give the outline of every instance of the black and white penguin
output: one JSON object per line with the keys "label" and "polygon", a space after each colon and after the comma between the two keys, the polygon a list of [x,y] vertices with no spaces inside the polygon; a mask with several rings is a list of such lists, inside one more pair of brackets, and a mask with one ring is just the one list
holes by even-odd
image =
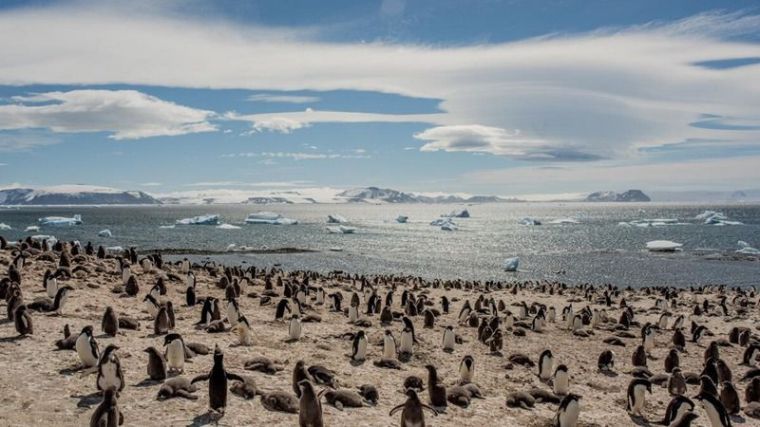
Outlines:
{"label": "black and white penguin", "polygon": [[354,361],[361,361],[365,360],[366,356],[367,346],[367,340],[364,331],[358,331],[354,337],[352,345],[352,352],[351,359]]}
{"label": "black and white penguin", "polygon": [[33,333],[33,324],[31,316],[27,310],[27,306],[21,303],[16,309],[14,315],[14,325],[17,333],[21,336],[32,335]]}
{"label": "black and white penguin", "polygon": [[654,337],[654,328],[648,323],[642,327],[642,345],[647,354],[651,353],[654,348],[655,344]]}
{"label": "black and white penguin", "polygon": [[694,410],[694,403],[687,397],[678,395],[674,397],[670,402],[667,407],[664,419],[661,422],[662,425],[668,426],[675,421],[681,418],[685,414]]}
{"label": "black and white penguin", "polygon": [[680,368],[674,368],[671,373],[667,384],[668,392],[673,396],[683,395],[686,393],[687,389],[686,381],[682,373]]}
{"label": "black and white penguin", "polygon": [[308,371],[304,361],[299,359],[294,366],[292,377],[292,387],[294,392],[296,396],[300,398],[302,391],[299,385],[302,381],[306,380],[310,381],[313,379],[311,375]]}
{"label": "black and white penguin", "polygon": [[652,385],[650,381],[640,378],[634,378],[629,384],[627,391],[627,406],[626,408],[629,413],[639,416],[643,416],[642,411],[644,409],[646,398],[646,392],[652,393]]}
{"label": "black and white penguin", "polygon": [[[126,294],[133,297],[139,293],[139,285],[137,281],[136,276],[130,274],[127,279],[124,289]],[[127,271],[129,270],[124,270]]]}
{"label": "black and white penguin", "polygon": [[438,411],[431,407],[422,403],[414,389],[408,388],[405,393],[407,395],[407,399],[405,403],[395,407],[390,411],[389,416],[392,416],[399,411],[402,411],[401,416],[400,427],[425,427],[425,422],[423,409],[426,409],[432,412],[436,416],[438,415]]}
{"label": "black and white penguin", "polygon": [[696,398],[701,404],[706,413],[712,427],[731,427],[732,425],[731,421],[723,405],[716,397],[711,394],[707,393],[706,394],[700,393]]}
{"label": "black and white penguin", "polygon": [[213,355],[214,363],[209,373],[194,377],[191,384],[201,381],[209,381],[209,406],[211,410],[223,414],[227,404],[227,384],[228,380],[235,380],[245,382],[243,378],[235,374],[226,371],[224,367],[223,358],[223,353],[217,344]]}
{"label": "black and white penguin", "polygon": [[406,327],[402,331],[400,339],[399,352],[400,354],[409,355],[413,354],[414,337],[413,332],[410,328]]}
{"label": "black and white penguin", "polygon": [[562,396],[569,394],[569,378],[568,369],[566,365],[560,364],[556,369],[554,373],[553,380],[553,390],[555,394]]}
{"label": "black and white penguin", "polygon": [[469,355],[465,355],[460,363],[459,371],[460,377],[460,384],[466,384],[471,383],[474,375],[475,365],[474,358]]}
{"label": "black and white penguin", "polygon": [[549,380],[553,373],[554,365],[553,356],[551,351],[547,349],[543,351],[539,357],[538,366],[538,378],[545,382]]}
{"label": "black and white penguin", "polygon": [[413,342],[416,344],[418,343],[416,336],[414,324],[410,318],[406,316],[405,316],[401,319],[404,324],[405,328],[407,328],[411,331],[412,335]]}
{"label": "black and white penguin", "polygon": [[186,285],[186,304],[190,307],[195,306],[196,302],[196,282],[195,275],[191,272],[187,274]]}
{"label": "black and white penguin", "polygon": [[700,339],[704,336],[707,331],[707,328],[703,325],[698,325],[692,334],[692,342],[697,343],[699,343]]}
{"label": "black and white penguin", "polygon": [[672,342],[675,348],[681,351],[685,350],[686,344],[686,340],[685,336],[682,331],[681,328],[676,328],[673,333]]}
{"label": "black and white penguin", "polygon": [[580,409],[579,401],[582,396],[570,393],[565,396],[560,403],[553,422],[553,427],[576,427],[578,421]]}
{"label": "black and white penguin", "polygon": [[180,334],[174,333],[164,336],[164,345],[166,348],[166,358],[168,370],[176,372],[183,372],[186,355],[186,351],[184,342]]}
{"label": "black and white penguin", "polygon": [[755,366],[757,362],[758,356],[760,356],[760,345],[756,344],[752,344],[746,348],[743,354],[742,361],[742,365],[753,367]]}
{"label": "black and white penguin", "polygon": [[44,277],[43,281],[47,294],[49,298],[55,298],[58,291],[58,286],[56,277],[48,270],[47,270]]}
{"label": "black and white penguin", "polygon": [[307,380],[303,380],[298,384],[301,390],[301,394],[299,402],[299,427],[322,427],[324,426],[322,414],[322,408],[320,400],[320,396],[317,395],[311,382]]}
{"label": "black and white penguin", "polygon": [[449,325],[444,329],[442,341],[442,345],[443,351],[448,352],[453,352],[455,344],[456,339],[453,327]]}
{"label": "black and white penguin", "polygon": [[397,354],[397,347],[395,339],[391,331],[386,329],[384,334],[383,345],[383,359],[395,359]]}
{"label": "black and white penguin", "polygon": [[118,392],[122,391],[125,385],[123,373],[118,355],[114,352],[120,348],[113,344],[109,344],[104,350],[98,363],[98,368],[96,384],[97,389],[101,391],[112,389]]}
{"label": "black and white penguin", "polygon": [[296,341],[300,339],[302,331],[302,326],[300,316],[297,314],[292,314],[289,324],[289,339],[292,341]]}
{"label": "black and white penguin", "polygon": [[151,317],[151,318],[155,318],[160,308],[160,304],[154,296],[148,293],[143,300],[145,304],[147,310]]}
{"label": "black and white penguin", "polygon": [[103,399],[91,416],[89,426],[92,427],[116,427],[124,423],[124,418],[123,414],[119,409],[115,391],[111,389],[107,389],[104,394]]}
{"label": "black and white penguin", "polygon": [[430,402],[431,406],[437,410],[444,410],[447,406],[447,398],[445,386],[439,382],[436,368],[432,365],[429,364],[424,367],[428,370],[428,389]]}
{"label": "black and white penguin", "polygon": [[228,299],[227,306],[227,319],[229,324],[233,329],[237,324],[238,320],[240,316],[240,310],[239,305],[237,299],[233,297],[233,298]]}
{"label": "black and white penguin", "polygon": [[459,313],[458,318],[459,323],[462,324],[466,322],[469,318],[472,311],[472,309],[469,300],[467,300],[464,304]]}
{"label": "black and white penguin", "polygon": [[59,288],[55,296],[53,303],[53,307],[52,307],[54,314],[59,315],[59,316],[63,314],[63,309],[71,291],[73,291],[73,288],[69,286],[64,286]]}
{"label": "black and white penguin", "polygon": [[218,300],[213,297],[206,297],[202,308],[201,315],[200,325],[207,325],[215,320],[220,320],[221,315],[220,314],[218,304]]}
{"label": "black and white penguin", "polygon": [[290,306],[289,300],[284,298],[279,301],[279,302],[276,308],[275,316],[275,320],[282,320],[284,319],[285,311],[287,309],[288,313],[292,313]]}
{"label": "black and white penguin", "polygon": [[170,323],[168,314],[167,310],[165,306],[161,306],[155,316],[154,323],[154,335],[163,335],[169,332],[170,327]]}
{"label": "black and white penguin", "polygon": [[647,354],[645,349],[643,345],[639,345],[632,354],[632,365],[635,367],[647,367]]}
{"label": "black and white penguin", "polygon": [[81,363],[85,368],[95,367],[98,363],[99,357],[99,351],[97,343],[93,335],[93,327],[89,325],[83,328],[78,337],[75,346],[75,347]]}
{"label": "black and white penguin", "polygon": [[669,424],[668,423],[668,427],[691,427],[691,423],[699,417],[695,412],[686,412],[679,418],[678,418]]}
{"label": "black and white penguin", "polygon": [[119,324],[118,317],[112,307],[108,306],[105,312],[101,322],[101,326],[102,332],[113,337],[115,337],[118,332],[119,328]]}
{"label": "black and white penguin", "polygon": [[162,381],[167,378],[167,365],[164,356],[154,347],[149,347],[144,350],[148,355],[147,372],[150,379],[156,381]]}
{"label": "black and white penguin", "polygon": [[600,355],[598,359],[598,370],[605,372],[611,372],[614,368],[614,353],[610,350],[604,350]]}
{"label": "black and white penguin", "polygon": [[249,322],[245,316],[240,316],[236,325],[233,329],[238,335],[238,339],[239,345],[244,346],[249,346],[253,345],[253,334]]}

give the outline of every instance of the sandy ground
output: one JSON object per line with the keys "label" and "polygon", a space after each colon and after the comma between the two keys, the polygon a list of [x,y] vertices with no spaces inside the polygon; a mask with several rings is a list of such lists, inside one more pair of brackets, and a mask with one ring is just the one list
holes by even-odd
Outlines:
{"label": "sandy ground", "polygon": [[[426,416],[429,426],[548,426],[557,408],[552,404],[537,404],[533,410],[507,408],[504,400],[509,392],[539,387],[551,389],[536,378],[536,370],[517,365],[507,371],[507,356],[520,351],[536,362],[542,350],[551,349],[557,363],[566,363],[571,374],[571,391],[582,396],[579,426],[650,425],[645,421],[630,418],[625,409],[626,388],[630,380],[631,355],[640,339],[623,339],[626,347],[610,347],[601,341],[614,333],[600,328],[587,338],[577,337],[557,324],[547,324],[543,333],[528,331],[524,338],[505,333],[504,356],[489,355],[489,349],[476,338],[476,329],[457,325],[456,317],[465,299],[474,303],[481,291],[424,289],[440,309],[439,296],[445,294],[453,301],[450,314],[437,318],[435,329],[424,329],[421,315],[414,320],[420,342],[412,359],[399,371],[375,367],[372,362],[381,357],[383,330],[377,315],[369,318],[373,325],[365,329],[371,342],[366,363],[354,367],[348,358],[351,342],[334,336],[359,330],[343,314],[330,312],[326,306],[314,306],[309,310],[322,316],[322,323],[304,323],[302,340],[287,344],[288,324],[274,321],[274,304],[260,307],[258,299],[244,296],[251,291],[262,292],[261,281],[245,289],[238,302],[255,331],[255,344],[250,347],[237,346],[234,333],[210,334],[194,327],[200,318],[201,306],[185,307],[185,284],[167,281],[168,295],[174,304],[178,331],[186,341],[222,346],[227,371],[254,376],[259,389],[291,391],[291,373],[296,360],[303,359],[308,364],[321,364],[335,371],[341,387],[354,388],[362,384],[374,384],[381,393],[378,406],[340,410],[323,403],[325,426],[398,426],[400,416],[389,417],[390,409],[406,400],[401,387],[406,376],[417,375],[427,381],[425,364],[434,364],[448,387],[459,381],[458,367],[463,355],[473,355],[476,365],[474,381],[486,397],[463,409],[452,405],[439,417]],[[54,342],[62,337],[63,324],[68,324],[75,335],[86,325],[93,325],[101,351],[110,343],[117,343],[127,385],[118,400],[127,425],[203,425],[207,420],[207,383],[201,383],[196,401],[177,398],[161,402],[155,400],[159,385],[137,385],[146,379],[147,354],[142,351],[150,345],[162,350],[163,338],[153,336],[152,321],[141,300],[156,280],[157,272],[144,273],[135,265],[141,288],[138,298],[127,298],[111,292],[111,288],[122,281],[115,260],[88,259],[84,264],[92,274],[80,274],[65,283],[75,288],[61,317],[33,312],[34,336],[18,339],[12,322],[0,322],[0,425],[86,425],[100,400],[95,384],[96,374],[79,371],[76,351],[56,351]],[[290,426],[298,424],[298,416],[265,410],[258,399],[247,400],[231,394],[222,425],[251,425]],[[731,326],[756,327],[759,311],[753,306],[751,319],[712,315],[693,317],[698,323],[707,325],[716,337],[706,337],[699,346],[690,342],[680,358],[683,371],[701,372],[704,349],[711,339],[726,338]],[[589,304],[568,290],[562,297],[522,289],[516,296],[506,291],[494,291],[487,295],[510,305],[516,302],[540,302],[556,308],[558,315],[572,297],[576,311]],[[30,259],[22,272],[22,288],[26,302],[43,295],[42,276],[46,269],[55,269],[55,263]],[[106,306],[111,305],[121,314],[140,319],[141,327],[138,331],[123,330],[115,339],[103,335],[99,325]],[[739,365],[744,349],[738,346],[720,347],[721,356],[733,370],[734,381],[744,404],[745,384],[738,380],[748,368]],[[644,411],[650,423],[661,420],[670,398],[666,389],[655,386]],[[637,308],[637,322],[656,322],[660,312],[654,309],[654,298],[627,293],[626,300]],[[244,360],[262,355],[283,363],[285,369],[274,376],[243,370]],[[659,332],[649,366],[654,373],[664,373],[663,361],[669,349],[672,330]],[[453,325],[465,341],[450,354],[441,351],[441,334],[446,325]],[[607,376],[596,371],[597,356],[606,348],[615,351],[617,376]],[[211,295],[224,299],[224,292],[212,284],[219,280],[198,269],[198,296]],[[683,314],[689,319],[693,304],[706,298],[717,302],[718,294],[696,295],[684,292],[674,315]],[[185,376],[191,378],[211,369],[212,356],[198,356],[185,366]],[[341,289],[347,307],[352,283],[323,282],[329,293]],[[11,251],[0,251],[0,277],[4,277],[12,258]],[[735,417],[735,425],[760,425],[760,420]],[[692,425],[709,426],[704,410],[698,408],[699,419]],[[390,327],[398,341],[403,323],[395,322]],[[622,310],[615,305],[609,311],[610,319],[618,319]],[[400,311],[400,288],[395,293],[394,310]],[[695,396],[699,386],[689,386],[688,396]],[[0,308],[5,318],[5,301],[1,301]],[[95,272],[99,265],[106,271]],[[638,336],[638,327],[630,330]],[[427,392],[420,395],[427,402]]]}

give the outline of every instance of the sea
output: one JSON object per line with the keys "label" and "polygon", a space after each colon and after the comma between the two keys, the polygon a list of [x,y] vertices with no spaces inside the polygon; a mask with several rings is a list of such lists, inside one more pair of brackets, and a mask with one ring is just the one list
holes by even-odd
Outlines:
{"label": "sea", "polygon": [[[493,280],[505,281],[551,279],[571,284],[586,283],[637,287],[656,285],[689,286],[715,284],[747,286],[760,284],[760,262],[757,257],[737,257],[735,253],[739,240],[760,248],[760,205],[698,205],[651,203],[500,203],[467,205],[427,204],[322,204],[161,206],[17,207],[0,209],[0,222],[12,227],[0,233],[11,241],[31,234],[46,234],[65,240],[77,240],[105,246],[134,246],[141,250],[173,250],[181,253],[165,257],[172,259],[183,258],[182,250],[224,252],[231,244],[259,249],[296,248],[296,252],[243,254],[232,252],[186,256],[196,261],[211,259],[231,264],[262,267],[279,266],[287,270],[304,269],[326,272],[339,270],[351,273],[411,275],[434,279]],[[263,210],[272,211],[299,221],[298,225],[245,225],[247,214]],[[46,216],[69,216],[80,214],[84,224],[73,226],[43,226],[39,232],[25,234],[24,229]],[[217,213],[224,223],[238,225],[240,229],[223,229],[206,225],[179,225],[168,229],[177,219]],[[459,230],[447,232],[429,224],[449,212],[463,209],[469,212],[470,218],[454,218]],[[353,234],[328,233],[326,220],[329,214],[344,216],[356,230]],[[654,253],[646,250],[646,242],[654,240],[668,240],[683,244],[682,250],[674,253]],[[717,211],[742,225],[707,225],[695,217],[707,210]],[[644,219],[668,219],[673,224],[642,227],[619,224]],[[506,272],[503,267],[505,258],[519,257],[518,272]],[[523,217],[538,220],[542,225],[521,225]],[[112,232],[112,237],[99,237],[98,233],[106,228]],[[395,221],[399,215],[409,216],[406,224]]]}

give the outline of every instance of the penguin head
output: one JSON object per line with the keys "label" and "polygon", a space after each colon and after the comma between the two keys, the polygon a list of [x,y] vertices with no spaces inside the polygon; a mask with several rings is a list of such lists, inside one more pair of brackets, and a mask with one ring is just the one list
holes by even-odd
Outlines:
{"label": "penguin head", "polygon": [[164,345],[168,345],[169,344],[175,340],[179,339],[180,340],[182,339],[180,335],[176,333],[172,333],[167,335],[164,337]]}
{"label": "penguin head", "polygon": [[467,355],[463,358],[462,363],[470,370],[474,363],[474,360],[472,356],[468,355]]}
{"label": "penguin head", "polygon": [[81,333],[91,337],[93,333],[93,327],[90,325],[84,326]]}

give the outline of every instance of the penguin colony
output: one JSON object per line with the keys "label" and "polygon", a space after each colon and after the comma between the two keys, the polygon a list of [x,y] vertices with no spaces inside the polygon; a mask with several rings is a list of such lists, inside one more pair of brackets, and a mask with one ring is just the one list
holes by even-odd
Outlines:
{"label": "penguin colony", "polygon": [[5,398],[0,418],[18,425],[42,422],[96,426],[223,423],[229,425],[256,424],[315,426],[332,425],[480,425],[485,422],[512,425],[586,426],[659,424],[674,427],[760,425],[760,341],[757,337],[760,297],[752,287],[739,289],[714,286],[685,289],[580,285],[574,287],[551,281],[499,282],[433,281],[412,277],[356,275],[226,266],[213,262],[167,261],[158,253],[140,255],[132,248],[116,256],[77,242],[50,243],[28,239],[10,243],[0,237],[0,302],[7,320],[0,325],[0,391]]}

